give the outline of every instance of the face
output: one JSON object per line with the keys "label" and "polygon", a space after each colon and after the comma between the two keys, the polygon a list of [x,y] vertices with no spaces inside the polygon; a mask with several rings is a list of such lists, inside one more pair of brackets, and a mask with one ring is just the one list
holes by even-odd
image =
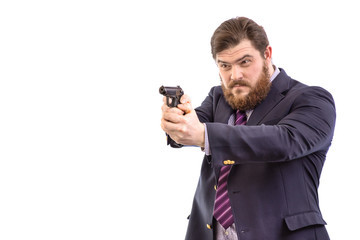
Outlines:
{"label": "face", "polygon": [[270,76],[273,72],[269,72],[269,65],[272,71],[271,59],[271,48],[269,45],[262,57],[259,51],[253,47],[249,40],[243,40],[241,43],[234,47],[223,51],[216,55],[216,61],[219,68],[223,91],[226,99],[233,109],[246,110],[254,109],[256,105],[260,103],[267,95],[270,89]]}

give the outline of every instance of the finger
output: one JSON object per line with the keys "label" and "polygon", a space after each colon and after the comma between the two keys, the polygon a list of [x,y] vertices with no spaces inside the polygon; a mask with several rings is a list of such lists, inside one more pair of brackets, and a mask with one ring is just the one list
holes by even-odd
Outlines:
{"label": "finger", "polygon": [[186,103],[190,103],[191,101],[190,97],[186,94],[185,94],[181,97],[180,101],[182,104]]}
{"label": "finger", "polygon": [[161,107],[162,112],[165,112],[169,110],[169,108],[165,102]]}
{"label": "finger", "polygon": [[184,103],[186,104],[182,104],[178,105],[178,107],[182,112],[186,114],[190,113],[193,109],[190,103]]}
{"label": "finger", "polygon": [[161,108],[163,113],[167,112],[168,113],[172,113],[180,115],[184,115],[184,111],[183,111],[180,109],[176,107],[169,107],[165,104],[163,104]]}
{"label": "finger", "polygon": [[183,116],[183,112],[182,111],[178,109],[179,113],[180,112],[182,113],[180,114],[176,112],[173,112],[173,109],[169,109],[169,111],[163,112],[162,118],[167,121],[170,122],[174,123],[178,123],[182,121]]}
{"label": "finger", "polygon": [[179,127],[178,124],[168,121],[167,120],[163,118],[162,120],[161,118],[161,127],[164,131],[170,135],[171,135],[175,132],[177,132]]}
{"label": "finger", "polygon": [[191,103],[189,102],[185,102],[187,103],[180,104],[179,103],[178,108],[184,112],[186,114],[190,113],[193,109]]}

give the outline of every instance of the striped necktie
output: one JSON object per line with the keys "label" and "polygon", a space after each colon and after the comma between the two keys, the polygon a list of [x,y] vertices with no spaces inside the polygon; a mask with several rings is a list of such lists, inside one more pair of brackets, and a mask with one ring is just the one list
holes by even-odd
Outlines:
{"label": "striped necktie", "polygon": [[[228,198],[227,180],[231,169],[231,165],[221,167],[219,178],[214,207],[214,212],[213,214],[215,219],[226,229],[234,223],[234,219],[233,216],[229,196]],[[234,124],[237,125],[242,125],[246,124],[246,116],[245,112],[240,112],[242,111],[237,110],[236,114],[236,118]]]}

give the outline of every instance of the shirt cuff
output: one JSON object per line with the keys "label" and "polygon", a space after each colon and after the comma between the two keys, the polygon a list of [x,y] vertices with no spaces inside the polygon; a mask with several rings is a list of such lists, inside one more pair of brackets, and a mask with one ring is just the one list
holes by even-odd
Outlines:
{"label": "shirt cuff", "polygon": [[211,156],[211,151],[210,149],[208,136],[207,127],[205,123],[204,122],[205,132],[205,141],[204,148],[201,149],[205,152],[205,154],[209,156],[210,154]]}

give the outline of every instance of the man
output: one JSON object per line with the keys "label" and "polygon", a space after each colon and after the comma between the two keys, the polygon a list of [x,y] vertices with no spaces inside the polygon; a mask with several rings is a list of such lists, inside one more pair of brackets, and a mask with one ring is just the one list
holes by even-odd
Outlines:
{"label": "man", "polygon": [[161,127],[171,138],[172,144],[195,145],[201,147],[205,152],[201,173],[194,199],[186,236],[187,240],[233,239],[246,240],[322,240],[329,239],[319,207],[318,194],[319,178],[333,135],[335,123],[335,107],[331,94],[319,87],[309,87],[289,77],[284,70],[272,65],[272,49],[263,28],[248,18],[241,17],[226,21],[217,28],[211,39],[211,50],[219,70],[221,86],[213,87],[200,107],[193,110],[189,96],[185,95],[181,98],[181,103],[175,108],[168,108],[164,101]]}

